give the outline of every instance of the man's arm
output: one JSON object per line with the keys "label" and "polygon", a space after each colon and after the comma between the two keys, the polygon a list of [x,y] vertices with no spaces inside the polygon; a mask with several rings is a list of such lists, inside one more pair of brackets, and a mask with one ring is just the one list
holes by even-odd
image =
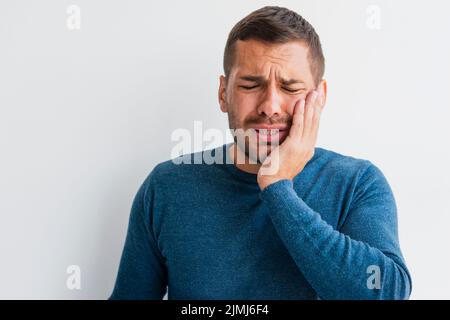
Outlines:
{"label": "man's arm", "polygon": [[164,263],[164,259],[159,250],[157,244],[152,227],[152,210],[153,192],[151,183],[152,177],[151,173],[141,186],[134,199],[131,210],[127,234],[114,289],[109,299],[113,300],[118,299],[122,300],[129,299],[162,299],[166,293],[167,279],[167,272]]}
{"label": "man's arm", "polygon": [[[411,289],[411,279],[402,257],[398,241],[396,205],[392,192],[385,178],[376,166],[370,164],[360,179],[348,214],[341,228],[337,231],[321,218],[320,214],[311,209],[296,193],[291,180],[285,179],[272,184],[261,191],[260,197],[268,206],[271,219],[277,232],[299,268],[321,299],[408,299]],[[375,277],[379,276],[379,284]]]}

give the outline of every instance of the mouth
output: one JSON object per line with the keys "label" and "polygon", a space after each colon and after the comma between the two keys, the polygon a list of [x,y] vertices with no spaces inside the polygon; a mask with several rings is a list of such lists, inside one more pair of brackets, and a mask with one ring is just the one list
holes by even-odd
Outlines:
{"label": "mouth", "polygon": [[277,141],[281,143],[285,139],[288,134],[288,129],[284,127],[282,128],[252,128],[255,130],[258,142],[258,143],[263,142],[277,142]]}

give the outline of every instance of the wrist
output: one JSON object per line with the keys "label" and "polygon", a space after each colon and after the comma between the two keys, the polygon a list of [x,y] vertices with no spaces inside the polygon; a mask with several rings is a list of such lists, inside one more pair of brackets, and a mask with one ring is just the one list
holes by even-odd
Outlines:
{"label": "wrist", "polygon": [[261,191],[268,187],[268,186],[281,180],[283,180],[286,178],[273,177],[275,178],[266,178],[259,180],[258,181],[259,186],[261,190]]}

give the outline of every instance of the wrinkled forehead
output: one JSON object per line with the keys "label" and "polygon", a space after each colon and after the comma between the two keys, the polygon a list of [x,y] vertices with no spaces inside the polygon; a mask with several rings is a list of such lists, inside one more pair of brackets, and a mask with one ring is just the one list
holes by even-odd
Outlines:
{"label": "wrinkled forehead", "polygon": [[300,79],[307,83],[313,83],[313,77],[311,71],[308,54],[309,50],[307,45],[301,41],[293,41],[281,44],[265,43],[254,39],[244,41],[238,40],[235,45],[235,60],[233,65],[232,74],[236,78],[245,75],[256,75],[265,77],[268,79],[273,77],[277,78],[292,79]]}

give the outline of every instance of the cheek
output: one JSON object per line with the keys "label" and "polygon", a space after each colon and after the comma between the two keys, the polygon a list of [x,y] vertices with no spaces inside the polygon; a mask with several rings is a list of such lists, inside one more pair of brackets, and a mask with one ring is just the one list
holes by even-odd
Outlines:
{"label": "cheek", "polygon": [[256,95],[250,94],[242,94],[236,93],[238,94],[234,95],[232,99],[230,104],[232,105],[233,112],[236,118],[241,120],[246,118],[249,114],[255,113],[255,111],[257,108],[258,99]]}
{"label": "cheek", "polygon": [[290,96],[286,101],[287,102],[286,105],[287,106],[286,110],[291,116],[293,113],[295,104],[301,99],[306,99],[307,94],[305,93],[301,93],[303,94],[294,95]]}
{"label": "cheek", "polygon": [[235,103],[246,108],[248,108],[252,106],[256,106],[256,105],[258,98],[258,94],[254,92],[252,93],[247,93],[237,90],[236,90],[232,96]]}

